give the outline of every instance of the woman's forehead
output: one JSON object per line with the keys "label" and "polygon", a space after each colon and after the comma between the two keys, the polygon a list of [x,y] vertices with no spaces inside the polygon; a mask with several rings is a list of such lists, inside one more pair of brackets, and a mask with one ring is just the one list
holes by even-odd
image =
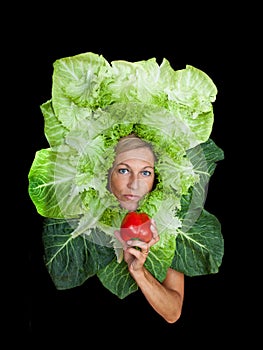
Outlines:
{"label": "woman's forehead", "polygon": [[116,156],[115,161],[115,165],[120,163],[124,163],[130,160],[137,161],[135,160],[147,162],[149,165],[153,167],[154,165],[154,156],[152,152],[149,148],[145,147],[140,147],[142,148],[139,148],[123,152],[120,153]]}

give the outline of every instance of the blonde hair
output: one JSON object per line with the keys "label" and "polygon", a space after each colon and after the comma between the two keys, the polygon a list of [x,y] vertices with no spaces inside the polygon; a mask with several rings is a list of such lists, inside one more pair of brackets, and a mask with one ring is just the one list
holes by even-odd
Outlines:
{"label": "blonde hair", "polygon": [[150,149],[154,156],[155,161],[156,160],[156,156],[155,155],[151,144],[143,140],[134,134],[130,134],[130,135],[123,137],[120,139],[115,148],[115,150],[116,156],[123,152],[129,151],[132,150],[139,148],[148,147],[146,148]]}

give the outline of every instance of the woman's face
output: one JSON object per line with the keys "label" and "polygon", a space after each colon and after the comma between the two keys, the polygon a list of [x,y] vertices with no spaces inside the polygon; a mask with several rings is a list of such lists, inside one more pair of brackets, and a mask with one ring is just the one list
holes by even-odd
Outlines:
{"label": "woman's face", "polygon": [[130,211],[135,211],[138,206],[138,202],[152,189],[154,181],[154,156],[151,150],[146,147],[143,147],[123,152],[117,155],[110,175],[110,189],[119,201],[122,207]]}

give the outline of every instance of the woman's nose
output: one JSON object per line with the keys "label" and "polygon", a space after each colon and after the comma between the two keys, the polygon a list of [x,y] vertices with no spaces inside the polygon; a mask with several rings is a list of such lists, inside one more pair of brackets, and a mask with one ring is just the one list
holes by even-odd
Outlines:
{"label": "woman's nose", "polygon": [[128,184],[128,188],[133,189],[138,189],[139,185],[139,181],[136,176],[132,175],[133,176],[130,176]]}

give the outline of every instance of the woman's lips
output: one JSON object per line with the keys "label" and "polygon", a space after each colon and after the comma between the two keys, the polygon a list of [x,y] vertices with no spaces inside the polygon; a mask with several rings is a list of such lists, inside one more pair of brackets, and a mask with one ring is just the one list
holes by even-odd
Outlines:
{"label": "woman's lips", "polygon": [[133,200],[134,202],[134,200],[138,201],[140,198],[140,196],[136,195],[129,194],[126,194],[122,196],[127,200]]}

